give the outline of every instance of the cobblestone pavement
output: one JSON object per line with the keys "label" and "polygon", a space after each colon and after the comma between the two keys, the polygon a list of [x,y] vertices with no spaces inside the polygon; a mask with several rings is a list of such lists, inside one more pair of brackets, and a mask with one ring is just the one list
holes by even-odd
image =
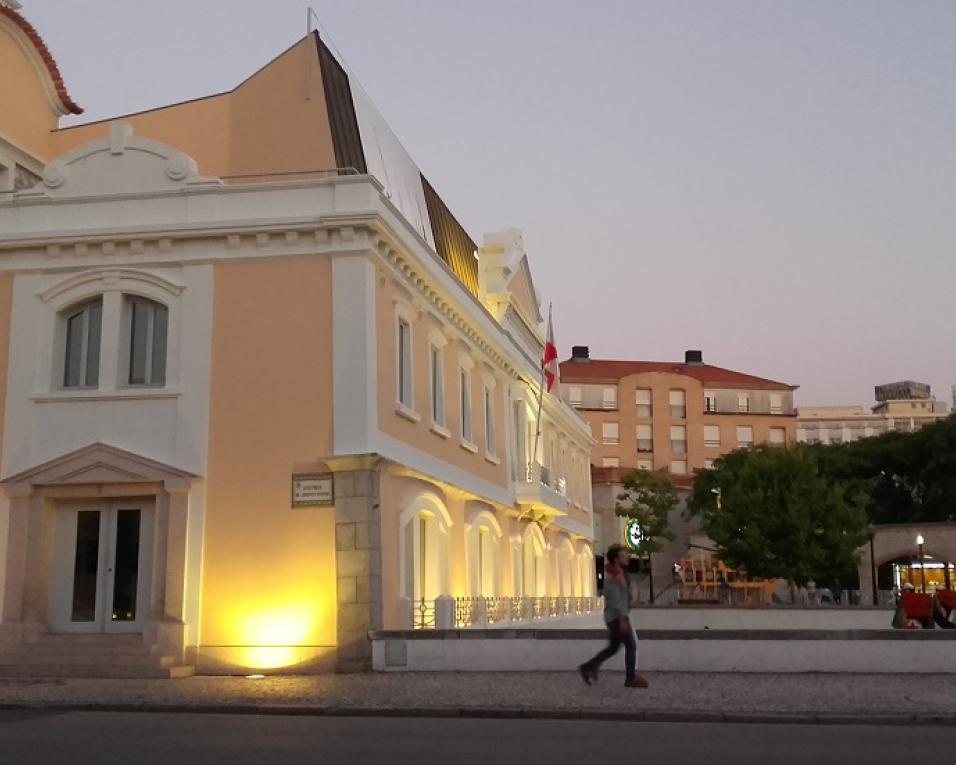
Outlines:
{"label": "cobblestone pavement", "polygon": [[647,673],[651,688],[643,690],[623,688],[621,673],[608,671],[595,686],[586,687],[576,673],[423,673],[328,675],[250,679],[230,677],[198,677],[182,680],[0,680],[0,706],[41,706],[160,709],[165,707],[227,711],[263,707],[274,711],[348,714],[365,711],[434,714],[485,714],[545,716],[608,714],[662,716],[690,713],[698,720],[731,715],[777,715],[812,718],[868,716],[889,720],[945,718],[956,723],[956,675],[888,675]]}

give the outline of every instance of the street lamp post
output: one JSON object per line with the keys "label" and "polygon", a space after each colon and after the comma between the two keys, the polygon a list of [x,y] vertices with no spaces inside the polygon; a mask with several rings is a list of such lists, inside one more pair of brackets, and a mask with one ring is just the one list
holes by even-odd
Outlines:
{"label": "street lamp post", "polygon": [[921,591],[924,595],[926,591],[925,580],[925,570],[923,552],[924,538],[921,534],[917,536],[916,541],[918,548],[919,561],[921,576]]}
{"label": "street lamp post", "polygon": [[869,534],[869,544],[871,575],[872,597],[872,604],[875,606],[879,605],[878,600],[878,593],[877,570],[875,560],[874,544],[875,528],[871,523],[868,528]]}

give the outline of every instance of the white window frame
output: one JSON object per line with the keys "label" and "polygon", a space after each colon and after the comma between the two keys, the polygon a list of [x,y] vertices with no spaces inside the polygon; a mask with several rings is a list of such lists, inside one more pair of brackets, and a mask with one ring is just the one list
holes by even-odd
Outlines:
{"label": "white window frame", "polygon": [[[721,444],[721,434],[719,425],[711,425],[709,424],[704,426],[704,446],[707,448],[719,448]],[[711,437],[714,432],[716,432],[716,439]]]}
{"label": "white window frame", "polygon": [[620,461],[619,457],[602,457],[602,467],[609,468],[613,468],[620,467]]}
{"label": "white window frame", "polygon": [[[408,411],[414,411],[414,360],[413,323],[410,317],[403,311],[399,311],[396,320],[396,401],[398,406]],[[406,334],[403,330],[407,330],[407,337],[402,336]]]}
{"label": "white window frame", "polygon": [[483,404],[485,455],[489,460],[497,462],[497,455],[496,408],[495,396],[497,387],[496,380],[486,373],[483,377]]}
{"label": "white window frame", "polygon": [[[769,443],[773,445],[786,445],[786,428],[782,427],[771,427],[769,430]],[[780,440],[774,440],[775,433],[781,436]]]}
{"label": "white window frame", "polygon": [[687,475],[687,468],[688,464],[686,459],[678,459],[676,460],[671,460],[669,468],[669,472],[674,475]]}
{"label": "white window frame", "polygon": [[749,413],[751,409],[750,395],[746,393],[737,393],[737,409],[738,413]]}
{"label": "white window frame", "polygon": [[[736,426],[737,448],[748,448],[754,446],[754,435],[752,426]],[[742,438],[742,434],[749,431],[749,439]]]}
{"label": "white window frame", "polygon": [[717,395],[715,391],[705,390],[704,393],[704,413],[715,413],[718,411],[717,402]]}
{"label": "white window frame", "polygon": [[433,330],[429,336],[429,379],[431,431],[445,438],[450,437],[450,432],[447,428],[447,405],[445,393],[445,348],[447,341],[439,331]]}
{"label": "white window frame", "polygon": [[[638,453],[653,453],[654,449],[653,438],[653,425],[647,424],[638,424],[636,430],[636,441]],[[649,442],[649,448],[642,448],[642,441],[646,441]],[[642,433],[647,433],[647,436],[642,436]]]}
{"label": "white window frame", "polygon": [[[670,425],[670,445],[672,454],[687,454],[688,445],[687,436],[687,428],[683,425]],[[682,436],[680,439],[674,436]]]}
{"label": "white window frame", "polygon": [[779,393],[771,393],[769,397],[770,399],[770,414],[783,414],[783,396]]}
{"label": "white window frame", "polygon": [[[618,445],[620,442],[620,426],[618,422],[602,422],[602,443],[606,445]],[[609,426],[613,426],[616,435],[609,435],[608,430]]]}
{"label": "white window frame", "polygon": [[[102,366],[105,300],[103,295],[95,295],[80,300],[65,307],[58,312],[57,321],[57,341],[54,345],[54,350],[57,355],[58,363],[57,388],[65,391],[92,390],[98,389],[102,383]],[[80,382],[70,385],[67,380],[69,347],[69,321],[78,316],[83,316],[80,343]],[[91,369],[89,356],[90,324],[90,311],[95,306],[99,307],[99,331],[96,366]],[[95,380],[90,382],[90,371],[95,373]]]}
{"label": "white window frame", "polygon": [[642,469],[650,471],[654,470],[653,469],[653,461],[648,459],[637,459],[637,469]]}
{"label": "white window frame", "polygon": [[474,369],[474,362],[467,356],[460,354],[458,368],[458,387],[459,431],[461,447],[468,451],[477,452],[478,448],[474,441],[474,430],[472,380]]}
{"label": "white window frame", "polygon": [[569,405],[577,407],[583,405],[583,391],[581,386],[568,386]]}
{"label": "white window frame", "polygon": [[[125,353],[123,385],[127,388],[161,388],[166,386],[169,360],[170,339],[169,335],[170,323],[170,307],[163,302],[136,294],[124,294],[123,299],[122,335]],[[150,310],[147,318],[146,361],[146,380],[142,382],[133,382],[134,325],[135,309],[136,304],[147,306]],[[159,308],[166,312],[166,326],[165,353],[161,377],[153,367],[153,354],[155,343],[156,313]]]}
{"label": "white window frame", "polygon": [[[685,389],[670,389],[668,396],[670,415],[672,419],[686,419],[687,411],[687,397]],[[675,402],[675,399],[679,399],[679,402]]]}
{"label": "white window frame", "polygon": [[[636,417],[643,419],[649,419],[653,417],[653,390],[638,388],[635,392]],[[642,407],[646,407],[646,414],[642,414]],[[646,395],[646,401],[641,400],[645,397],[643,394],[647,394]]]}
{"label": "white window frame", "polygon": [[616,386],[604,386],[602,390],[602,408],[607,409],[617,409],[617,395],[618,391]]}

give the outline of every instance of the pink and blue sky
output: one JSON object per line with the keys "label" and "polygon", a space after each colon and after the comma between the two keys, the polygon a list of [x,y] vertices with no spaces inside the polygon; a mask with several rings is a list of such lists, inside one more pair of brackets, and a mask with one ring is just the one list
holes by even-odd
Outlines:
{"label": "pink and blue sky", "polygon": [[[709,363],[799,384],[798,405],[870,403],[874,384],[907,378],[928,382],[948,402],[956,368],[956,3],[948,1],[640,2],[636,0],[314,0],[322,25],[404,143],[473,237],[510,224],[523,229],[539,289],[554,304],[557,339],[565,356],[573,344],[588,344],[597,357],[679,360],[686,348],[700,348]],[[38,27],[57,59],[72,95],[87,111],[80,122],[228,90],[306,32],[306,9],[299,0],[194,0],[190,2],[23,0],[23,13]]]}

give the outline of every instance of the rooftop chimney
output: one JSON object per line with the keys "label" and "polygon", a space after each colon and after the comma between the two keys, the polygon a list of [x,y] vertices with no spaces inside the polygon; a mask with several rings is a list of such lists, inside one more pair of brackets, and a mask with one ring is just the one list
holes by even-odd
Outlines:
{"label": "rooftop chimney", "polygon": [[703,365],[702,351],[698,350],[685,350],[685,364],[698,366]]}
{"label": "rooftop chimney", "polygon": [[576,362],[590,362],[589,353],[589,346],[572,346],[572,360]]}

